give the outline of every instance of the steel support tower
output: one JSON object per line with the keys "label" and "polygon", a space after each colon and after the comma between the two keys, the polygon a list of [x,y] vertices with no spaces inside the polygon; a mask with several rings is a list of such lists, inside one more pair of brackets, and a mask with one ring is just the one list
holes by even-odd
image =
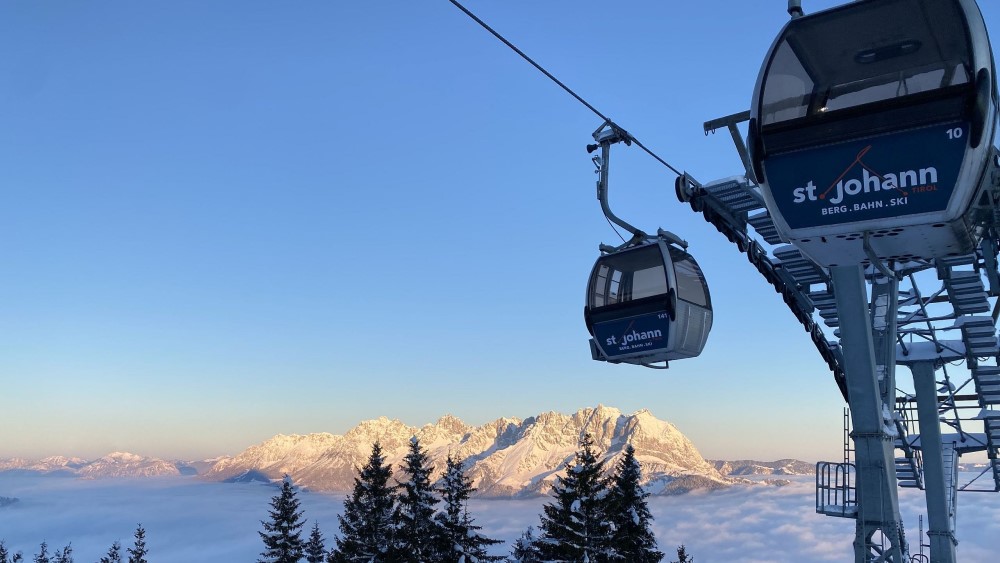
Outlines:
{"label": "steel support tower", "polygon": [[[915,259],[884,264],[872,255],[864,263],[823,268],[780,239],[755,181],[737,125],[749,117],[746,112],[705,123],[706,134],[725,127],[732,135],[745,168],[742,175],[702,184],[685,174],[678,179],[677,194],[738,248],[782,297],[827,364],[850,409],[854,460],[817,464],[817,513],[857,520],[854,550],[856,563],[911,561],[899,505],[899,488],[924,490],[929,526],[926,538],[918,538],[918,546],[930,548],[930,562],[953,563],[957,560],[957,500],[959,492],[1000,492],[1000,352],[995,325],[1000,314],[1000,271],[998,265],[1000,214],[1000,152],[995,150],[983,199],[978,205],[992,209],[992,220],[982,226],[983,240],[973,254],[929,260]],[[967,482],[959,482],[959,456],[984,452],[988,463]],[[896,371],[897,364],[912,373],[912,385]]]}
{"label": "steel support tower", "polygon": [[[893,450],[895,437],[886,415],[890,412],[886,407],[887,383],[885,365],[879,365],[877,358],[887,361],[885,351],[887,344],[894,348],[894,339],[883,330],[877,348],[863,269],[860,265],[832,267],[830,271],[840,322],[841,344],[844,354],[844,372],[851,415],[856,456],[857,498],[857,530],[854,544],[855,560],[860,562],[877,561],[903,562],[908,554],[899,508]],[[873,295],[876,303],[884,293],[876,291]],[[881,316],[891,313],[887,308]],[[894,284],[879,284],[883,288]]]}

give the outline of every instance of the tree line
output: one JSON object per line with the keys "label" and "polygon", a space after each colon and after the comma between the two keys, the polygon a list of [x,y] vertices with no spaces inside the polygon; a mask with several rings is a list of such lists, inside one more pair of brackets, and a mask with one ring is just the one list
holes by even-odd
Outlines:
{"label": "tree line", "polygon": [[[270,520],[261,522],[265,531],[259,532],[265,546],[258,563],[360,563],[470,563],[508,561],[516,563],[659,563],[665,556],[658,548],[650,526],[652,519],[646,500],[649,495],[641,486],[641,469],[632,446],[628,445],[610,477],[605,475],[605,460],[599,460],[591,435],[584,435],[574,459],[557,478],[552,490],[553,500],[544,506],[537,531],[530,526],[514,544],[509,557],[488,554],[488,548],[503,542],[483,536],[468,509],[468,501],[475,489],[464,471],[463,460],[448,456],[444,475],[436,488],[431,482],[432,467],[417,438],[412,438],[401,468],[404,479],[390,485],[392,471],[378,442],[374,443],[371,454],[355,478],[352,493],[345,500],[333,546],[328,552],[317,523],[306,540],[301,537],[304,523],[294,488],[286,476],[280,493],[271,499]],[[673,563],[694,563],[682,544]]]}
{"label": "tree line", "polygon": [[[120,542],[116,540],[105,555],[101,557],[98,563],[149,563],[146,557],[148,553],[145,538],[145,530],[140,523],[134,533],[134,543],[132,547],[126,549],[123,555]],[[68,545],[49,554],[49,546],[43,540],[39,547],[39,552],[33,555],[31,563],[74,563],[72,544]],[[0,540],[0,563],[26,563],[22,552],[10,552],[7,548],[4,541]]]}

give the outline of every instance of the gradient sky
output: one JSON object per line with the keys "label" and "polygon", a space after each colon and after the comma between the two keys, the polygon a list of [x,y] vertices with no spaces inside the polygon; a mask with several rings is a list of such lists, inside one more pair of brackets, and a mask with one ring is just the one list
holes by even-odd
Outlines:
{"label": "gradient sky", "polygon": [[[0,4],[0,259],[0,457],[60,455],[95,457],[117,449],[161,457],[199,458],[234,453],[277,433],[344,432],[361,420],[385,415],[419,426],[450,412],[470,423],[606,404],[630,413],[643,407],[679,426],[709,458],[840,458],[842,400],[829,372],[781,300],[729,242],[673,197],[673,174],[635,148],[615,148],[611,176],[613,209],[647,231],[662,226],[688,239],[710,282],[716,322],[703,356],[657,371],[592,362],[582,315],[585,282],[600,242],[616,241],[595,200],[593,167],[584,149],[601,121],[444,0],[365,2],[300,1],[40,2],[21,0]],[[700,2],[467,0],[467,6],[668,161],[705,182],[739,173],[741,166],[727,134],[702,135],[703,121],[746,109],[764,52],[787,17],[784,0]],[[1000,35],[1000,5],[982,3],[993,37]],[[834,0],[805,1],[807,12],[837,4]]]}

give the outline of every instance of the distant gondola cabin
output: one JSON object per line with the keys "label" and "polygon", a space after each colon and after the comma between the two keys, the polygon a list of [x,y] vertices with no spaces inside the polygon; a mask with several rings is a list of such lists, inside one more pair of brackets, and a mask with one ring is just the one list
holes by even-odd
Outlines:
{"label": "distant gondola cabin", "polygon": [[591,335],[592,354],[595,360],[644,364],[694,357],[701,353],[712,325],[711,301],[704,275],[694,258],[684,250],[658,238],[633,247],[603,255],[596,261],[589,280],[585,310],[585,320]]}

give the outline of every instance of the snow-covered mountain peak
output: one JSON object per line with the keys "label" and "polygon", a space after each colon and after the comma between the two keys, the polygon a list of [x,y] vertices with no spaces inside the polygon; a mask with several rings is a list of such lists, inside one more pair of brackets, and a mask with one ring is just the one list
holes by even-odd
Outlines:
{"label": "snow-covered mountain peak", "polygon": [[575,413],[574,418],[584,422],[590,422],[594,421],[599,422],[610,419],[612,420],[617,419],[623,416],[622,411],[613,407],[609,407],[599,404],[593,408],[583,408]]}
{"label": "snow-covered mountain peak", "polygon": [[414,435],[427,451],[438,477],[444,468],[444,459],[449,455],[466,460],[467,473],[482,496],[503,496],[544,494],[559,473],[573,460],[581,438],[588,433],[594,438],[596,449],[608,460],[606,467],[611,472],[626,443],[634,444],[648,481],[661,489],[679,475],[696,475],[711,483],[720,484],[726,482],[711,464],[707,463],[688,440],[671,424],[657,419],[646,410],[626,416],[617,408],[599,405],[569,415],[552,411],[524,419],[502,418],[473,428],[451,414],[418,428],[384,417],[363,422],[343,435],[278,436],[248,449],[231,459],[219,461],[207,476],[226,480],[252,470],[276,479],[287,473],[299,484],[315,489],[345,491],[352,487],[356,469],[367,461],[373,442],[380,442],[388,463],[398,470]]}
{"label": "snow-covered mountain peak", "polygon": [[654,419],[656,418],[653,414],[649,409],[643,408],[631,415],[637,419]]}
{"label": "snow-covered mountain peak", "polygon": [[87,461],[78,457],[50,456],[39,460],[38,464],[54,468],[66,468],[75,469],[85,465]]}
{"label": "snow-covered mountain peak", "polygon": [[142,456],[127,452],[115,451],[117,452],[112,452],[98,459],[98,461],[105,461],[119,463],[135,463],[140,462],[145,458]]}
{"label": "snow-covered mountain peak", "polygon": [[409,439],[417,432],[416,428],[408,426],[397,419],[392,419],[382,416],[376,419],[363,421],[346,433],[343,437],[346,441],[369,444],[366,450],[370,450],[371,443],[379,442],[384,451],[388,452],[405,446]]}
{"label": "snow-covered mountain peak", "polygon": [[434,448],[443,445],[458,443],[473,429],[455,416],[449,415],[442,416],[436,423],[424,425],[414,436],[420,440],[423,447],[428,448]]}
{"label": "snow-covered mountain peak", "polygon": [[89,478],[128,477],[143,477],[167,475],[179,475],[180,471],[175,463],[156,458],[146,457],[127,452],[113,452],[93,461],[85,464],[76,471],[79,476]]}
{"label": "snow-covered mountain peak", "polygon": [[450,414],[446,414],[437,420],[434,424],[425,426],[424,428],[432,427],[448,433],[463,435],[471,429],[464,421]]}

